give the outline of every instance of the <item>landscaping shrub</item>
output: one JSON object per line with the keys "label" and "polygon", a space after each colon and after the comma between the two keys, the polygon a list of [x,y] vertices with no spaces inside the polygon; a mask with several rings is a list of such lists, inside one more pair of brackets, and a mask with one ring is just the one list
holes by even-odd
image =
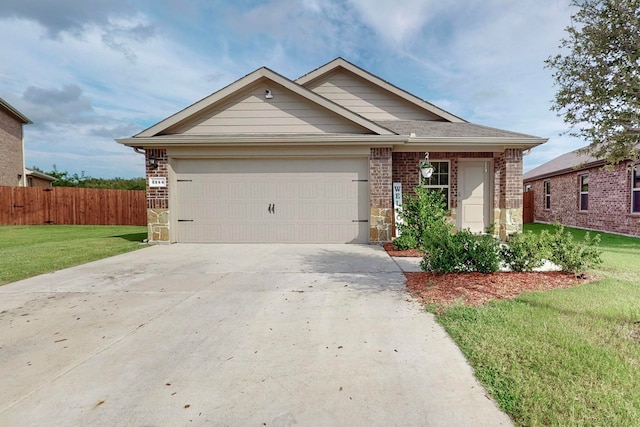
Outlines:
{"label": "landscaping shrub", "polygon": [[425,242],[430,239],[432,234],[437,232],[437,230],[444,227],[448,228],[452,227],[446,222],[447,211],[444,196],[441,192],[419,187],[415,188],[416,197],[407,197],[407,201],[403,205],[400,216],[403,221],[399,226],[401,235],[393,241],[394,248],[400,250],[417,248],[421,249],[425,246]]}
{"label": "landscaping shrub", "polygon": [[491,273],[499,270],[500,260],[499,242],[491,235],[475,235],[468,230],[463,230],[456,233],[440,228],[436,238],[430,239],[425,246],[426,254],[421,263],[421,268],[426,271],[433,271],[439,273],[471,272],[476,271],[483,273]]}
{"label": "landscaping shrub", "polygon": [[599,234],[592,238],[588,232],[586,233],[583,241],[581,242],[574,240],[573,235],[560,224],[556,224],[554,234],[547,234],[550,261],[561,267],[563,271],[571,272],[575,274],[582,273],[586,270],[602,263],[601,252],[598,248],[600,240]]}
{"label": "landscaping shrub", "polygon": [[510,236],[508,245],[503,246],[500,250],[503,262],[513,271],[531,271],[535,268],[542,266],[544,264],[545,258],[549,257],[549,251],[548,234],[545,230],[542,234],[535,234],[530,231],[525,233],[520,233]]}

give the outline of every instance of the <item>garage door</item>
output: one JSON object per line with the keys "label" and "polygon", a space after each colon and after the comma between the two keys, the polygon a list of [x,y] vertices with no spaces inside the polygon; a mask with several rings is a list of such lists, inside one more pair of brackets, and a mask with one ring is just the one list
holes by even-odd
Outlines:
{"label": "garage door", "polygon": [[276,242],[309,243],[367,243],[369,230],[368,163],[367,159],[255,159],[207,160],[175,159],[171,162],[176,177],[174,198],[172,200],[176,205],[172,213],[176,240],[182,242]]}

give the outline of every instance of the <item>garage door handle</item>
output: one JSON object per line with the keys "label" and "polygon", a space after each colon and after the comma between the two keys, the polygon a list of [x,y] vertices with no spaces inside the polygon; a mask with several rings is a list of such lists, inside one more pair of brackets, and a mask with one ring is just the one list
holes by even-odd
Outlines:
{"label": "garage door handle", "polygon": [[275,202],[272,207],[272,213],[275,214],[275,206],[276,208]]}
{"label": "garage door handle", "polygon": [[273,204],[269,204],[268,208],[268,212],[271,214],[275,214],[275,203]]}

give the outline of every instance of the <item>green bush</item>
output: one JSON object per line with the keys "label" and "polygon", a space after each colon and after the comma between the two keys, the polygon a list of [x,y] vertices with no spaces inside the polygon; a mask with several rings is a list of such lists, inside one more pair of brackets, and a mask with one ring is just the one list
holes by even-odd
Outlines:
{"label": "green bush", "polygon": [[399,224],[399,228],[401,235],[393,241],[394,247],[399,250],[417,248],[421,249],[425,246],[425,242],[429,240],[431,235],[441,228],[451,228],[446,219],[448,212],[445,201],[444,196],[441,192],[421,187],[415,187],[416,197],[408,196],[399,215],[403,222]]}
{"label": "green bush", "polygon": [[549,255],[548,233],[546,231],[541,234],[535,234],[530,231],[526,233],[520,233],[510,236],[508,244],[502,247],[500,251],[503,261],[512,271],[531,271],[535,268],[542,266],[545,260]]}
{"label": "green bush", "polygon": [[561,267],[563,271],[571,272],[575,274],[582,273],[586,270],[594,267],[602,262],[601,255],[602,251],[598,249],[600,239],[599,234],[592,238],[588,232],[585,235],[583,243],[573,239],[573,235],[560,224],[556,224],[554,234],[547,234],[550,261]]}
{"label": "green bush", "polygon": [[421,263],[421,269],[441,273],[470,272],[477,271],[485,274],[498,271],[500,266],[500,260],[499,242],[491,235],[475,235],[468,230],[463,230],[452,234],[450,230],[440,229],[437,238],[430,239],[425,246],[426,254]]}

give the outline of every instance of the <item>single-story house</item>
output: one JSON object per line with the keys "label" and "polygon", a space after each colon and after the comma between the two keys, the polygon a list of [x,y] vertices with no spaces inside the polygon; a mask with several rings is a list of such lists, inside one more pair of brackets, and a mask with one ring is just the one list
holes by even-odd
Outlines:
{"label": "single-story house", "polygon": [[25,170],[26,182],[26,186],[31,187],[52,187],[54,182],[57,180],[55,177],[39,171],[26,168]]}
{"label": "single-story house", "polygon": [[534,222],[551,223],[559,222],[567,226],[635,236],[640,236],[640,163],[628,160],[619,163],[611,170],[603,168],[605,161],[572,151],[533,169],[525,174],[523,181],[525,191],[534,191]]}
{"label": "single-story house", "polygon": [[436,172],[422,184],[445,192],[453,220],[458,227],[483,232],[490,226],[503,237],[522,228],[522,152],[547,141],[538,137],[472,124],[340,58],[338,58],[293,81],[265,67],[255,71],[132,137],[116,140],[146,156],[149,242],[384,242],[392,239],[394,230],[393,189],[400,184],[403,192],[410,194],[419,183],[419,165],[427,152]]}
{"label": "single-story house", "polygon": [[26,175],[24,161],[24,152],[23,125],[32,123],[28,118],[0,97],[0,186],[26,186]]}

